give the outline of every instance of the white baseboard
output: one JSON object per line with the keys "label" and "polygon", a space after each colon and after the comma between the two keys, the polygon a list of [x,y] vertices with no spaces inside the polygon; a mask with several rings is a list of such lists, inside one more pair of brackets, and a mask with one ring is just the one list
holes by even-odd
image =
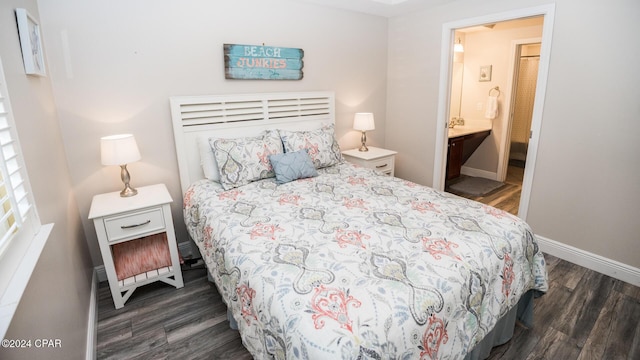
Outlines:
{"label": "white baseboard", "polygon": [[106,271],[105,270],[104,265],[98,265],[100,266],[96,266],[94,269],[97,275],[98,281],[98,282],[102,282],[107,281]]}
{"label": "white baseboard", "polygon": [[536,236],[540,248],[543,252],[573,263],[636,286],[640,286],[640,269],[622,263],[590,252],[537,235]]}
{"label": "white baseboard", "polygon": [[461,174],[469,176],[485,178],[493,180],[497,180],[497,173],[479,169],[463,166],[462,166],[461,170]]}
{"label": "white baseboard", "polygon": [[97,307],[98,276],[96,271],[94,270],[92,277],[91,290],[89,302],[89,308],[87,332],[86,360],[92,360],[96,359],[97,333],[98,324]]}
{"label": "white baseboard", "polygon": [[[183,258],[188,258],[193,256],[193,252],[192,241],[188,241],[184,242],[177,243],[179,252]],[[107,281],[106,271],[105,270],[104,265],[100,265],[95,267],[95,272],[96,270],[98,282],[102,282]]]}

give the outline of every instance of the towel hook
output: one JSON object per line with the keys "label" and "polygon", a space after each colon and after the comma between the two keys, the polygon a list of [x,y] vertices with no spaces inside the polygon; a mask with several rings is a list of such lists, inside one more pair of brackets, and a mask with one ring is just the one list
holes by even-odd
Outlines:
{"label": "towel hook", "polygon": [[489,96],[491,96],[491,92],[494,90],[498,92],[497,96],[495,97],[499,97],[501,93],[500,88],[499,90],[499,86],[497,86],[495,87],[490,89],[489,92]]}

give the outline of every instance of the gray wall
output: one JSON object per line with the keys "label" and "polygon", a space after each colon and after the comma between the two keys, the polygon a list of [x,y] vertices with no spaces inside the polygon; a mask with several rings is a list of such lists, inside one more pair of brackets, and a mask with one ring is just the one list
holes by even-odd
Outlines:
{"label": "gray wall", "polygon": [[[637,98],[640,93],[640,68],[636,65],[640,54],[640,44],[626,35],[640,33],[640,24],[637,20],[640,4],[637,0],[619,0],[608,2],[592,0],[557,0],[546,96],[538,152],[527,220],[537,235],[640,269],[640,223],[633,218],[640,212],[640,163],[638,155],[640,151],[640,106]],[[432,185],[434,162],[442,27],[443,23],[550,3],[542,0],[503,0],[487,1],[459,0],[431,10],[391,19],[389,25],[388,127],[385,136],[385,146],[399,152],[396,172],[397,176],[428,185]]]}
{"label": "gray wall", "polygon": [[20,140],[37,207],[42,223],[56,223],[28,285],[5,337],[9,339],[61,339],[62,348],[40,350],[35,348],[11,350],[0,348],[0,359],[79,359],[84,357],[86,346],[90,287],[93,270],[87,244],[83,232],[75,196],[72,188],[51,86],[51,78],[27,76],[24,71],[14,11],[17,7],[26,8],[36,19],[40,18],[36,1],[3,0],[0,4],[0,51]]}

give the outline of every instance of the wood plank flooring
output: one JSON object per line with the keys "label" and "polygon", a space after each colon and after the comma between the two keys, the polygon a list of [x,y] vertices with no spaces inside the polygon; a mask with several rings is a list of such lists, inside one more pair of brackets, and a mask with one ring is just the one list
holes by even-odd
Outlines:
{"label": "wood plank flooring", "polygon": [[124,308],[115,310],[107,282],[100,283],[98,298],[98,322],[97,359],[251,359],[250,355],[242,345],[237,331],[231,330],[228,325],[226,314],[226,307],[214,285],[207,280],[206,271],[202,268],[191,269],[186,266],[183,271],[185,286],[180,289],[158,282],[136,289]]}
{"label": "wood plank flooring", "polygon": [[[489,359],[564,359],[568,360],[615,359],[640,360],[640,288],[628,284],[546,254],[550,285],[549,293],[535,300],[535,321],[532,329],[517,326],[511,342],[493,349]],[[137,289],[123,309],[115,310],[107,284],[102,282],[99,289],[97,359],[251,359],[250,355],[242,345],[238,332],[230,329],[226,320],[226,309],[214,285],[208,282],[205,269],[184,269],[185,288],[177,289],[163,283],[156,283]]]}

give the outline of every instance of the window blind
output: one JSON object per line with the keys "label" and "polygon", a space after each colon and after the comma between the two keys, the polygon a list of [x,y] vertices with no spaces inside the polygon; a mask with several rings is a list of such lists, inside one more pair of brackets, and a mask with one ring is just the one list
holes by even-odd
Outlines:
{"label": "window blind", "polygon": [[4,75],[0,63],[0,257],[10,242],[29,216],[32,206],[28,192],[27,176],[21,155],[16,133]]}
{"label": "window blind", "polygon": [[51,232],[53,224],[41,225],[30,186],[12,111],[1,59],[0,60],[0,338],[4,338],[29,281]]}

